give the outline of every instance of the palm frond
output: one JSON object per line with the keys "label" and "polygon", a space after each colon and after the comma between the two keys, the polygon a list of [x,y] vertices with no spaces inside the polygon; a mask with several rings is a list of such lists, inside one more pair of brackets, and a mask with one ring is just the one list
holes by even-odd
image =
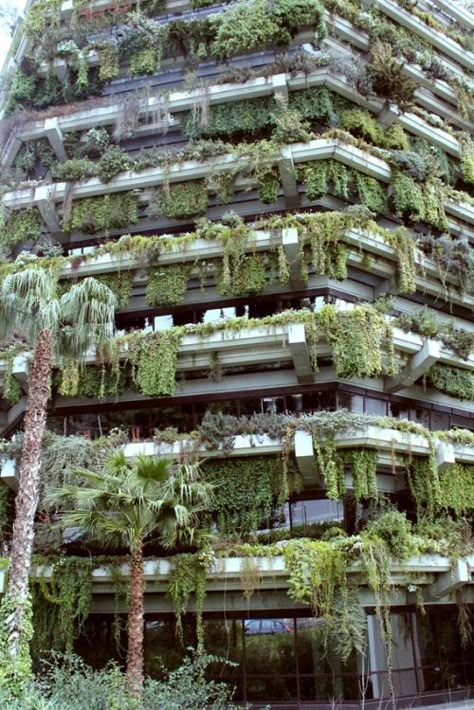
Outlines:
{"label": "palm frond", "polygon": [[74,325],[68,332],[68,346],[71,351],[80,357],[87,349],[110,340],[114,330],[114,314],[117,303],[116,297],[107,285],[101,283],[92,277],[88,277],[75,285],[60,298],[60,310],[64,322]]}
{"label": "palm frond", "polygon": [[107,462],[103,470],[95,472],[79,468],[76,473],[81,483],[65,485],[51,494],[55,504],[66,499],[72,508],[63,512],[60,518],[60,526],[79,525],[90,535],[99,536],[104,541],[122,539],[132,548],[137,542],[154,535],[158,536],[166,546],[173,547],[181,538],[190,541],[196,539],[197,514],[206,508],[212,489],[209,484],[199,479],[199,472],[192,467],[172,464],[169,460],[143,456],[138,457],[132,462],[128,462],[122,452],[116,452]]}
{"label": "palm frond", "polygon": [[40,329],[49,329],[56,333],[60,319],[59,303],[57,297],[57,275],[54,270],[34,267],[28,267],[6,276],[2,283],[0,291],[0,337],[4,337],[16,332],[21,332],[26,338],[30,345],[34,342]]}
{"label": "palm frond", "polygon": [[151,480],[161,482],[166,480],[169,476],[171,463],[168,459],[162,458],[158,458],[141,454],[135,460],[135,464],[137,476],[144,481]]}

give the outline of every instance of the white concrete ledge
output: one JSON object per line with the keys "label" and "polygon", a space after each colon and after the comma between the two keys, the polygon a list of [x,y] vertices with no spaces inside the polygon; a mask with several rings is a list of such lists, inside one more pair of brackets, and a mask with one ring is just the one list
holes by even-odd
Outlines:
{"label": "white concrete ledge", "polygon": [[[414,583],[412,575],[418,575],[417,584],[425,587],[433,600],[447,595],[455,589],[473,584],[474,556],[469,555],[459,559],[453,566],[450,558],[437,554],[425,554],[412,557],[402,562],[392,559],[390,569],[390,581],[393,585],[404,586]],[[220,591],[226,589],[242,590],[241,578],[250,558],[252,566],[259,573],[260,581],[258,588],[262,591],[288,588],[288,573],[283,555],[264,557],[220,557],[211,562],[206,569],[206,584],[208,591]],[[146,582],[146,593],[165,593],[173,563],[171,559],[146,559],[144,563],[144,578]],[[110,566],[104,565],[92,569],[93,594],[110,594],[117,572]],[[368,582],[360,562],[356,562],[348,567],[348,573],[360,588],[368,587]],[[50,579],[54,573],[54,567],[50,565],[35,565],[32,571],[32,579]],[[130,565],[125,562],[120,565],[119,572],[125,582],[130,574]],[[4,592],[5,572],[3,568],[0,572],[0,591]],[[431,584],[431,575],[436,575],[437,579]],[[364,605],[364,596],[360,599]],[[366,605],[374,605],[372,601]]]}
{"label": "white concrete ledge", "polygon": [[388,0],[374,0],[375,5],[383,12],[398,23],[420,36],[446,55],[471,71],[474,71],[474,55],[456,42],[425,24],[424,22],[395,3]]}
{"label": "white concrete ledge", "polygon": [[[324,87],[338,94],[378,115],[384,106],[380,99],[368,99],[360,94],[346,79],[323,67],[307,75],[283,73],[267,77],[256,78],[240,84],[226,84],[211,86],[206,89],[206,98],[210,106],[225,103],[262,97],[281,92],[281,87],[285,87],[287,93],[313,87]],[[83,130],[99,126],[114,126],[119,117],[122,108],[110,98],[110,104],[100,107],[79,110],[68,115],[33,122],[20,128],[18,133],[13,130],[3,150],[1,159],[6,168],[11,166],[23,141],[47,137],[59,158],[63,159],[62,136],[64,132]],[[459,142],[449,133],[432,126],[414,114],[397,112],[394,116],[408,132],[425,138],[459,160],[460,154]],[[146,115],[161,106],[173,117],[181,111],[191,110],[202,95],[202,90],[172,91],[165,102],[161,94],[142,101],[140,115]],[[419,84],[457,106],[456,94],[446,82],[436,81],[427,78],[419,67],[405,64],[405,72]],[[136,129],[135,134],[144,136],[156,132],[156,125],[146,124]]]}

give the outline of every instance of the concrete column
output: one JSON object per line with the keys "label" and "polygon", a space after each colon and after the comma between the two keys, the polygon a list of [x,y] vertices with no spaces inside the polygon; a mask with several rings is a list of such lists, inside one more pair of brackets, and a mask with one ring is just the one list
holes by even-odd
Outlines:
{"label": "concrete column", "polygon": [[278,162],[278,168],[287,206],[289,208],[293,208],[299,206],[299,195],[293,158],[290,149],[286,147],[281,150],[281,156],[282,156]]}
{"label": "concrete column", "polygon": [[311,365],[311,361],[306,341],[304,324],[300,323],[288,326],[288,342],[296,375],[299,383],[305,384],[313,381],[313,370]]}
{"label": "concrete column", "polygon": [[56,234],[61,232],[61,229],[55,208],[54,203],[51,199],[50,194],[50,187],[46,184],[35,189],[34,198],[35,203],[39,210],[43,219],[43,220],[51,234]]}
{"label": "concrete column", "polygon": [[301,271],[300,250],[298,230],[295,228],[282,229],[282,243],[290,268],[290,284],[293,289],[298,290],[305,289],[306,285],[301,276]]}
{"label": "concrete column", "polygon": [[295,455],[298,467],[303,479],[304,484],[310,484],[315,482],[316,478],[316,466],[315,462],[313,442],[311,434],[305,431],[296,431],[294,440],[295,450]]}
{"label": "concrete column", "polygon": [[54,151],[57,158],[62,161],[69,159],[64,148],[63,138],[63,134],[57,117],[53,117],[45,120],[44,126],[46,135]]}
{"label": "concrete column", "polygon": [[421,348],[411,359],[407,366],[397,376],[386,378],[384,390],[388,392],[393,392],[411,386],[420,377],[427,373],[432,366],[440,357],[440,347],[438,341],[427,339]]}

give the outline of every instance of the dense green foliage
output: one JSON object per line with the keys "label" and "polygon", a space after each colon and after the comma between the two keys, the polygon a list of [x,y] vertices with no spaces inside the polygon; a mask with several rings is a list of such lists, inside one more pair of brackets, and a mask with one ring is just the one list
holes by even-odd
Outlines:
{"label": "dense green foliage", "polygon": [[162,681],[147,680],[144,689],[141,701],[132,696],[127,688],[125,676],[117,665],[113,665],[101,670],[93,670],[76,656],[55,656],[52,662],[46,663],[46,669],[19,694],[15,693],[13,687],[0,688],[0,701],[11,710],[28,710],[35,707],[44,710],[82,710],[86,705],[92,708],[119,708],[123,710],[159,710],[165,708],[172,710],[181,710],[184,706],[190,710],[200,710],[205,707],[211,710],[236,710],[237,706],[231,704],[232,689],[224,683],[207,680],[208,668],[217,662],[227,663],[227,660],[204,654],[196,654],[192,656],[186,656],[180,666],[166,675]]}
{"label": "dense green foliage", "polygon": [[444,393],[458,398],[472,401],[474,398],[474,375],[468,370],[463,369],[440,364],[432,366],[427,376],[430,385],[436,389]]}

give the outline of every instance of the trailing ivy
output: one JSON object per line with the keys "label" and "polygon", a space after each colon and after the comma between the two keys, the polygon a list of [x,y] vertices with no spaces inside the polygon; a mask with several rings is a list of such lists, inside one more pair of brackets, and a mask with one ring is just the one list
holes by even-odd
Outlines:
{"label": "trailing ivy", "polygon": [[196,631],[198,651],[202,651],[204,646],[204,629],[202,617],[204,603],[206,596],[206,580],[207,560],[205,551],[196,554],[184,553],[173,557],[173,562],[168,581],[168,595],[173,602],[176,620],[176,634],[179,640],[183,642],[182,623],[182,616],[186,613],[191,596],[193,594],[196,617]]}
{"label": "trailing ivy", "polygon": [[312,27],[317,30],[319,39],[323,39],[326,35],[323,6],[318,2],[314,3],[307,0],[276,0],[271,9],[266,5],[264,0],[252,0],[248,2],[237,2],[232,4],[222,12],[210,15],[209,20],[210,29],[214,36],[211,46],[211,54],[218,58],[224,58],[236,53],[260,49],[270,44],[283,46],[288,44],[299,27]]}
{"label": "trailing ivy", "polygon": [[460,399],[474,400],[474,375],[468,370],[441,364],[436,364],[430,368],[427,377],[428,384],[432,387],[446,394],[451,395]]}
{"label": "trailing ivy", "polygon": [[173,305],[183,303],[186,291],[190,268],[185,265],[171,265],[158,267],[154,269],[150,269],[148,273],[148,282],[146,292],[146,300],[148,304],[152,306]]}
{"label": "trailing ivy", "polygon": [[386,209],[386,201],[385,190],[378,181],[359,172],[348,168],[338,160],[319,160],[303,164],[298,171],[298,175],[305,185],[307,199],[316,200],[330,192],[346,201],[350,199],[351,193],[356,194],[358,201],[368,209],[376,214],[382,214]]}
{"label": "trailing ivy", "polygon": [[398,171],[394,171],[391,182],[393,204],[396,214],[409,217],[413,222],[424,221],[440,230],[447,229],[448,223],[444,208],[444,203],[446,196],[446,192],[442,182],[438,179],[432,178],[422,184],[416,182],[409,174]]}
{"label": "trailing ivy", "polygon": [[[325,305],[319,312],[318,319],[331,346],[337,377],[374,377],[384,372],[392,373],[396,370],[393,358],[393,348],[390,329],[381,313],[371,306],[363,305],[355,306],[352,310],[338,312],[333,305]],[[382,345],[385,341],[388,346],[388,359],[384,365],[382,358]]]}
{"label": "trailing ivy", "polygon": [[[43,637],[40,646],[44,646],[68,653],[72,653],[74,640],[81,632],[89,614],[92,596],[92,559],[88,557],[82,558],[67,556],[56,561],[46,558],[40,561],[41,570],[39,574],[39,589],[45,600],[51,604],[58,606],[57,613],[48,618],[44,619],[46,629],[43,628],[43,633],[48,630],[53,637],[48,645]],[[50,572],[47,580],[45,574],[45,568]]]}
{"label": "trailing ivy", "polygon": [[206,213],[208,202],[207,186],[205,180],[195,180],[182,183],[175,183],[165,186],[157,192],[150,202],[149,209],[149,216],[154,217],[162,215],[171,219],[185,219],[200,216]]}
{"label": "trailing ivy", "polygon": [[474,142],[468,134],[464,134],[459,137],[461,165],[461,168],[464,181],[469,184],[474,184]]}
{"label": "trailing ivy", "polygon": [[397,283],[401,292],[406,293],[412,293],[416,292],[416,288],[415,245],[415,241],[404,227],[398,227],[393,230],[384,230],[383,235],[384,239],[395,251],[397,258]]}
{"label": "trailing ivy", "polygon": [[341,499],[344,495],[346,488],[343,460],[336,451],[334,439],[332,434],[328,434],[323,443],[318,433],[313,436],[313,443],[317,468],[319,474],[322,478],[327,489],[326,494],[328,498],[335,500]]}
{"label": "trailing ivy", "polygon": [[24,242],[36,241],[40,238],[43,228],[43,224],[40,213],[36,207],[31,207],[33,208],[16,210],[12,211],[4,222],[0,224],[0,245],[9,249],[18,244]]}
{"label": "trailing ivy", "polygon": [[79,231],[89,234],[96,234],[102,231],[107,232],[112,229],[120,229],[138,222],[138,211],[137,196],[135,192],[105,194],[104,196],[81,199],[73,202],[70,214],[63,217],[62,227],[64,231],[69,232]]}
{"label": "trailing ivy", "polygon": [[377,451],[366,449],[360,449],[355,449],[345,454],[345,458],[349,460],[351,464],[353,491],[354,498],[358,501],[362,498],[366,498],[376,499],[378,494],[377,481]]}
{"label": "trailing ivy", "polygon": [[140,334],[135,338],[129,340],[129,346],[127,356],[132,366],[132,379],[142,393],[148,396],[162,396],[174,394],[176,386],[176,368],[179,348],[182,335],[181,329],[177,328],[145,335]]}
{"label": "trailing ivy", "polygon": [[216,519],[219,533],[225,536],[239,535],[256,531],[259,527],[268,526],[274,515],[276,504],[285,502],[294,483],[290,481],[279,458],[272,456],[253,456],[246,459],[229,459],[207,462],[203,468],[202,472],[205,479],[215,484],[213,499],[208,510],[210,516]]}
{"label": "trailing ivy", "polygon": [[203,136],[219,136],[226,137],[238,133],[251,134],[274,123],[273,113],[277,110],[277,103],[273,97],[261,97],[257,99],[250,99],[214,105],[200,111],[197,103],[195,110],[189,112],[183,116],[183,130],[187,138],[193,139]]}

